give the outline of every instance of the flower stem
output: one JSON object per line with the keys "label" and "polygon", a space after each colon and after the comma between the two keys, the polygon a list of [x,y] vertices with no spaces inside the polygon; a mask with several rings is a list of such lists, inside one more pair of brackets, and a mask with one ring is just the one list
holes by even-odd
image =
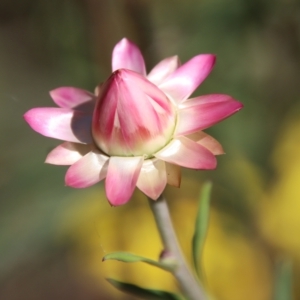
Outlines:
{"label": "flower stem", "polygon": [[182,291],[186,297],[190,300],[205,300],[206,298],[203,289],[198,281],[189,269],[181,250],[173,227],[167,203],[163,195],[162,195],[155,201],[149,198],[150,207],[151,207],[156,223],[158,229],[164,246],[164,251],[168,252],[175,258],[178,265],[174,270],[173,274],[179,283]]}

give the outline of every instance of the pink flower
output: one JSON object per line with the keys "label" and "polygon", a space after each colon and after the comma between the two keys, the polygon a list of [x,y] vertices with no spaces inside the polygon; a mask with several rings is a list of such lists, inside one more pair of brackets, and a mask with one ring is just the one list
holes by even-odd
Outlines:
{"label": "pink flower", "polygon": [[199,54],[181,66],[177,56],[166,58],[159,63],[146,75],[144,60],[140,51],[136,45],[124,38],[115,46],[112,56],[112,75],[98,89],[96,94],[72,87],[60,87],[49,93],[59,107],[51,108],[33,108],[24,115],[25,119],[33,129],[43,135],[66,141],[49,153],[46,159],[47,163],[59,165],[70,165],[65,177],[66,185],[77,188],[85,188],[105,179],[105,187],[108,200],[114,206],[121,205],[129,201],[136,186],[153,200],[157,199],[167,184],[179,187],[181,178],[180,166],[195,169],[215,169],[217,164],[215,155],[223,154],[222,146],[214,139],[202,131],[242,109],[242,104],[228,95],[218,94],[206,95],[187,99],[209,74],[215,64],[215,56],[210,54]]}

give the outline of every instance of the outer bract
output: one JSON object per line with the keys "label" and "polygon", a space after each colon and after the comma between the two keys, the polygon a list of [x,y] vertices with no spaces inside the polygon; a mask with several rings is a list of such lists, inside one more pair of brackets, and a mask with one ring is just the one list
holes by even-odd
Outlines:
{"label": "outer bract", "polygon": [[136,186],[149,197],[156,200],[168,184],[179,187],[181,178],[180,166],[195,169],[215,169],[217,164],[215,155],[223,154],[222,146],[210,136],[202,131],[242,109],[242,104],[228,95],[214,94],[187,99],[210,73],[215,62],[215,56],[210,54],[198,55],[181,66],[177,56],[167,58],[158,63],[147,76],[143,56],[136,45],[124,38],[114,48],[112,58],[112,75],[97,90],[97,94],[72,87],[62,87],[49,92],[58,108],[33,108],[24,115],[25,119],[33,129],[43,135],[66,141],[49,153],[46,159],[47,163],[59,165],[70,165],[65,178],[66,185],[77,188],[85,188],[105,179],[105,187],[108,200],[114,206],[121,205],[129,201]]}

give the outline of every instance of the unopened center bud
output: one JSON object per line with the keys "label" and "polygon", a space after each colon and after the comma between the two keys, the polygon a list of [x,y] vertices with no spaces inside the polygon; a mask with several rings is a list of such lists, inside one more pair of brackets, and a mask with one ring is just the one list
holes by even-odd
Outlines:
{"label": "unopened center bud", "polygon": [[161,90],[143,76],[133,71],[125,69],[119,69],[113,73],[103,85],[94,109],[92,128],[93,137],[96,144],[101,150],[111,156],[143,156],[150,157],[168,143],[171,138],[174,131],[176,120],[176,111],[171,102]]}

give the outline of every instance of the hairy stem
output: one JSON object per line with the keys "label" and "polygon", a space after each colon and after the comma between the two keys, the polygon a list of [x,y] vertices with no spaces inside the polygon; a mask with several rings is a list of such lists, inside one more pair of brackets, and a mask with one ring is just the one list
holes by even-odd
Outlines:
{"label": "hairy stem", "polygon": [[198,281],[194,275],[189,269],[181,250],[173,227],[167,203],[163,195],[162,195],[155,201],[149,199],[150,206],[152,210],[156,223],[158,229],[164,246],[164,251],[171,254],[175,259],[178,265],[173,272],[174,277],[176,278],[180,285],[182,291],[186,297],[190,300],[205,300],[206,298],[203,289]]}

